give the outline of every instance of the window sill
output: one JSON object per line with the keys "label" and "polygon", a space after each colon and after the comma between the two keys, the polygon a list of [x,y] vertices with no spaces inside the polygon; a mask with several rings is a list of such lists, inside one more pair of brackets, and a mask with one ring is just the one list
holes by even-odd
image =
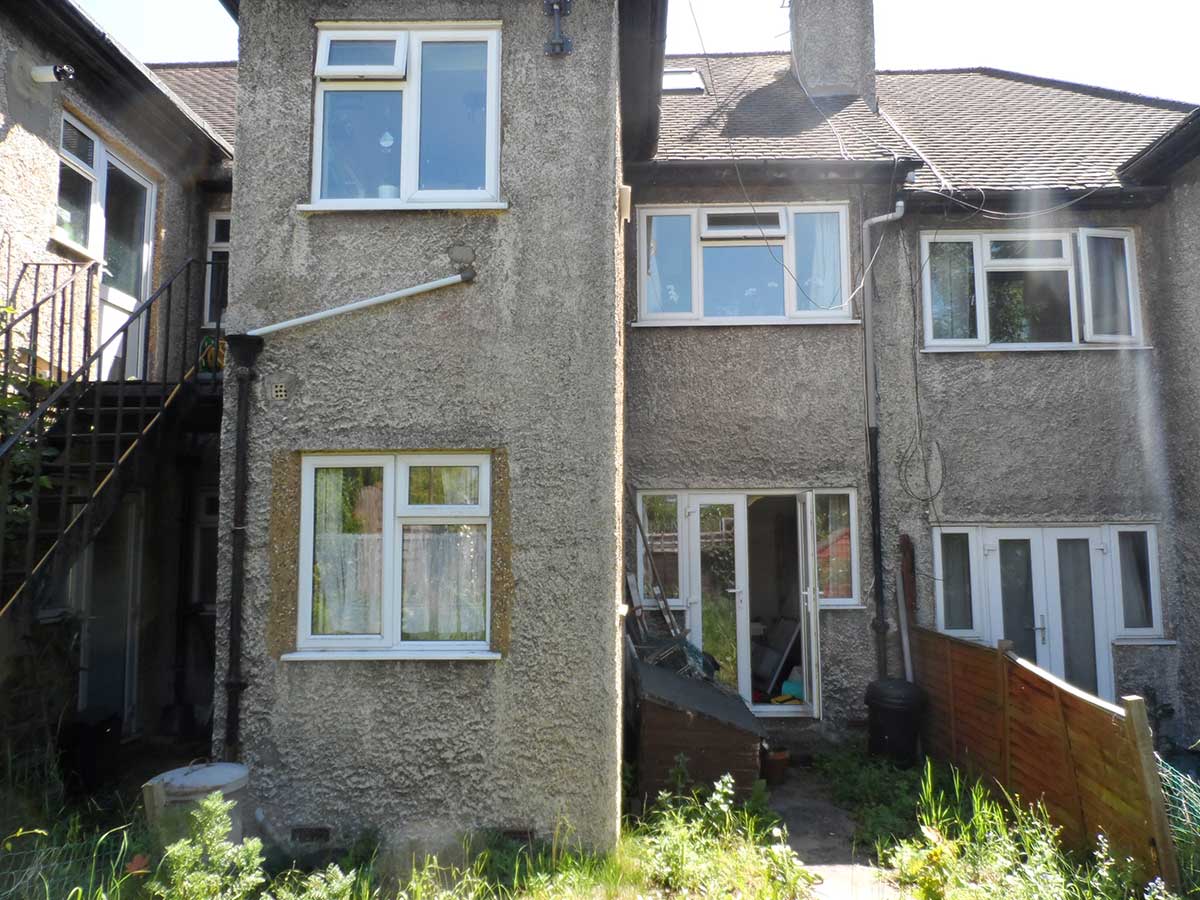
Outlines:
{"label": "window sill", "polygon": [[845,610],[863,610],[867,609],[866,604],[856,601],[819,601],[818,607],[819,611],[823,611],[830,610],[834,611]]}
{"label": "window sill", "polygon": [[630,323],[632,328],[693,327],[781,326],[832,325],[861,325],[861,319],[842,317],[783,318],[775,317],[758,317],[736,318],[731,317],[724,319],[637,320]]}
{"label": "window sill", "polygon": [[1178,640],[1149,636],[1143,637],[1137,636],[1116,637],[1112,641],[1113,646],[1177,646]]}
{"label": "window sill", "polygon": [[302,650],[285,653],[280,660],[287,662],[330,661],[401,661],[405,660],[424,661],[496,661],[502,658],[500,653],[490,650],[314,650]]}
{"label": "window sill", "polygon": [[104,263],[103,257],[97,255],[87,248],[68,238],[60,233],[56,230],[51,236],[51,242],[66,250],[71,254],[82,258],[90,262]]}
{"label": "window sill", "polygon": [[794,704],[769,704],[757,703],[749,705],[751,712],[758,718],[814,718],[814,712],[811,704],[806,703]]}
{"label": "window sill", "polygon": [[1139,344],[1097,343],[1095,344],[1060,344],[1000,346],[996,345],[976,346],[927,346],[921,349],[922,354],[998,354],[1017,353],[1094,351],[1109,352],[1126,350],[1149,351],[1154,349],[1153,345]]}
{"label": "window sill", "polygon": [[314,215],[318,214],[414,211],[506,211],[509,207],[508,201],[448,201],[404,202],[397,201],[384,203],[365,203],[361,204],[347,203],[304,203],[295,205],[295,210],[302,215]]}

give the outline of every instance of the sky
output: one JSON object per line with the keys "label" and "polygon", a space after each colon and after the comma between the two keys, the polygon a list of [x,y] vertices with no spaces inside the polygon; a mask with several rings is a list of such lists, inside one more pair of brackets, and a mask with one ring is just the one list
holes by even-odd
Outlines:
{"label": "sky", "polygon": [[[1200,33],[1200,0],[1009,0],[999,3],[976,0],[875,0],[877,67],[891,69],[989,66],[1200,104],[1200,71],[1194,37]],[[145,62],[233,59],[236,55],[236,27],[216,0],[74,0],[119,41]],[[780,0],[670,0],[668,24],[668,52],[679,53],[720,52],[787,48],[787,11]]]}

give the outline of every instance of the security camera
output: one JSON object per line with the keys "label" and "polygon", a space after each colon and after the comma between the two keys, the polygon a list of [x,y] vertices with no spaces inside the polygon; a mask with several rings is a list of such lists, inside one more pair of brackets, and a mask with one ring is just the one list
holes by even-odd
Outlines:
{"label": "security camera", "polygon": [[37,83],[51,83],[72,81],[75,77],[75,71],[72,66],[64,64],[35,66],[31,70],[32,80]]}

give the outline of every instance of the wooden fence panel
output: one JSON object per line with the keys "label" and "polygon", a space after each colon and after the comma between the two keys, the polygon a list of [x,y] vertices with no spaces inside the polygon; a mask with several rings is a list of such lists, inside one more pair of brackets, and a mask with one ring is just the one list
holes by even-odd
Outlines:
{"label": "wooden fence panel", "polygon": [[915,677],[928,698],[922,732],[925,752],[986,779],[991,778],[1027,803],[1041,801],[1069,844],[1087,848],[1103,830],[1117,854],[1137,859],[1151,876],[1160,875],[1169,886],[1178,887],[1178,870],[1143,700],[1126,696],[1120,708],[1079,690],[1013,654],[1005,641],[997,649],[957,639],[915,625],[911,630]]}

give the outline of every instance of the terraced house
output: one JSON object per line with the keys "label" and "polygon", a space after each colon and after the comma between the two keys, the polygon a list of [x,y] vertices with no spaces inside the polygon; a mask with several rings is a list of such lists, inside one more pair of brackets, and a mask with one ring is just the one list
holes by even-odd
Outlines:
{"label": "terraced house", "polygon": [[993,645],[1000,641],[1072,685],[1105,698],[1150,691],[1176,714],[1158,723],[1161,736],[1195,740],[1200,714],[1187,688],[1200,677],[1200,619],[1188,591],[1200,576],[1194,553],[1197,311],[1197,115],[1189,105],[989,69],[877,72],[871,0],[791,0],[792,51],[664,57],[665,2],[227,0],[241,27],[239,66],[155,70],[203,123],[237,123],[232,212],[205,246],[213,260],[231,259],[220,455],[219,562],[202,571],[218,595],[213,752],[248,763],[257,824],[271,840],[297,850],[341,844],[371,826],[395,849],[448,846],[475,827],[547,835],[566,820],[593,846],[615,840],[620,804],[625,607],[668,605],[691,639],[719,664],[716,678],[766,732],[793,745],[844,738],[861,723],[867,683],[903,671],[900,609],[942,632]]}

